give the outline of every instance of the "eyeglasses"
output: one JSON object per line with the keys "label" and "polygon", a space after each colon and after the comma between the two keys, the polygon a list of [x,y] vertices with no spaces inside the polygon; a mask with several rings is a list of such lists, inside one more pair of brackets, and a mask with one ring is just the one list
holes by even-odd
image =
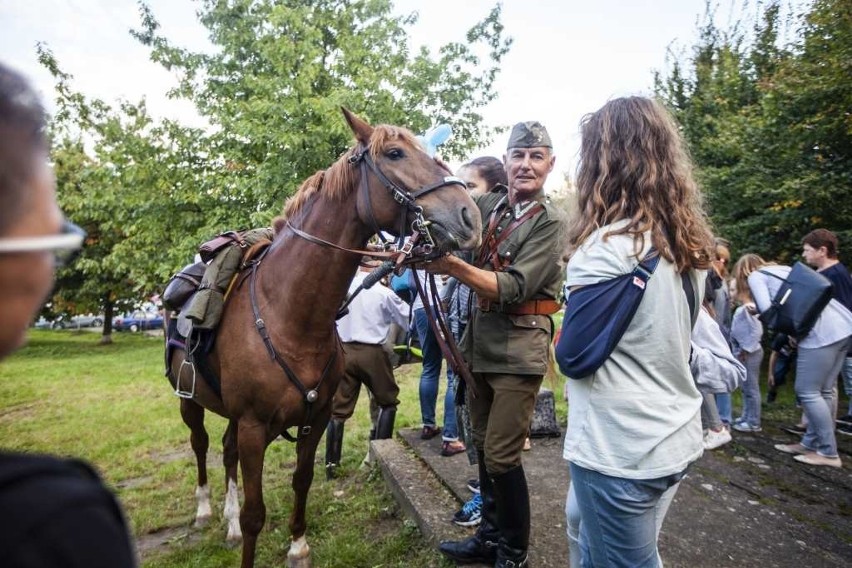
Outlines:
{"label": "eyeglasses", "polygon": [[27,237],[0,238],[0,253],[18,253],[51,251],[54,255],[55,265],[59,267],[68,265],[79,255],[86,233],[83,229],[66,219],[63,222],[59,233],[54,235]]}

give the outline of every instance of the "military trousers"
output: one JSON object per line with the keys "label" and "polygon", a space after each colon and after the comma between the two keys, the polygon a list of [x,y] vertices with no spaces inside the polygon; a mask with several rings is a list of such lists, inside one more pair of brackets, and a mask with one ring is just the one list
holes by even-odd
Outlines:
{"label": "military trousers", "polygon": [[345,357],[345,373],[334,396],[332,406],[332,418],[343,422],[353,415],[358,399],[362,384],[367,387],[378,407],[396,407],[399,403],[399,389],[393,374],[393,368],[387,353],[381,345],[351,342],[342,344]]}
{"label": "military trousers", "polygon": [[538,392],[543,379],[542,375],[520,375],[489,373],[473,373],[476,390],[475,398],[469,386],[466,394],[469,407],[473,438],[473,442],[476,448],[484,452],[486,469],[490,476],[500,475],[521,464],[521,458],[524,442],[528,434]]}

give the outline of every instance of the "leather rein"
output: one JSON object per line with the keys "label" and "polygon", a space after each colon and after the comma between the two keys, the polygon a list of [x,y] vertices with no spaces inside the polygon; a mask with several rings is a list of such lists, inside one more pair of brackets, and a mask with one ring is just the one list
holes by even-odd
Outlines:
{"label": "leather rein", "polygon": [[[346,161],[360,170],[358,209],[362,198],[366,201],[366,212],[375,233],[379,236],[385,250],[371,250],[349,249],[310,234],[295,227],[287,220],[286,227],[299,237],[311,243],[357,255],[385,259],[382,264],[368,275],[356,291],[348,297],[338,315],[344,313],[347,306],[361,290],[369,288],[384,277],[394,271],[400,272],[403,264],[409,264],[429,257],[434,252],[435,242],[429,230],[430,222],[424,218],[422,206],[416,204],[417,199],[444,187],[458,185],[466,188],[465,181],[453,176],[446,176],[439,182],[411,191],[397,185],[378,168],[365,146],[359,145],[358,150]],[[255,326],[272,360],[276,362],[290,381],[301,393],[307,409],[306,418],[295,437],[285,430],[280,435],[292,442],[310,434],[313,404],[319,397],[318,391],[332,366],[338,350],[333,350],[315,387],[308,389],[276,349],[269,335],[256,298],[256,282],[258,269],[269,248],[267,248],[256,258],[250,261],[249,291]],[[374,216],[367,177],[369,171],[390,191],[394,201],[400,204],[400,220],[396,250],[388,250],[390,246],[383,237]],[[448,360],[462,377],[469,376],[469,372],[449,331],[445,315],[436,307],[428,303],[426,293],[417,281],[417,288],[425,306],[434,309],[434,314],[427,308],[427,315],[440,345]],[[406,220],[409,212],[413,212],[415,217],[412,226],[412,237],[406,240]],[[409,258],[420,238],[426,241],[417,248],[423,254],[417,258]],[[434,282],[434,275],[429,275],[433,294],[432,302],[436,302],[437,292]]]}

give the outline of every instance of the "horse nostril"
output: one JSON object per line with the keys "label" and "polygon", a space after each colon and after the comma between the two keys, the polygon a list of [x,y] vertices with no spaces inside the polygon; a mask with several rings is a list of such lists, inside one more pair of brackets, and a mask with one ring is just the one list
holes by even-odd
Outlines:
{"label": "horse nostril", "polygon": [[462,220],[466,228],[472,231],[474,228],[472,220],[469,212],[467,208],[463,208],[461,211]]}

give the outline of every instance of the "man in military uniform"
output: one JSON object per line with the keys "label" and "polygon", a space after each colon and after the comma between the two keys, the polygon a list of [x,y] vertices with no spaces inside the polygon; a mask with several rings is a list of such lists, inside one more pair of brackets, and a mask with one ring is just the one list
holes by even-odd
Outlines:
{"label": "man in military uniform", "polygon": [[460,347],[472,371],[474,383],[467,390],[475,446],[478,454],[480,489],[483,500],[482,521],[476,534],[466,540],[442,542],[440,548],[442,553],[459,563],[489,563],[501,568],[526,566],[530,524],[529,495],[521,458],[538,391],[547,370],[553,325],[550,315],[560,309],[557,300],[563,278],[560,262],[560,216],[545,197],[543,186],[555,163],[550,136],[539,122],[525,122],[514,125],[504,160],[509,182],[508,192],[491,192],[475,198],[483,219],[483,241],[472,265],[454,256],[447,256],[425,265],[430,272],[449,274],[468,286],[476,293],[476,303]]}

